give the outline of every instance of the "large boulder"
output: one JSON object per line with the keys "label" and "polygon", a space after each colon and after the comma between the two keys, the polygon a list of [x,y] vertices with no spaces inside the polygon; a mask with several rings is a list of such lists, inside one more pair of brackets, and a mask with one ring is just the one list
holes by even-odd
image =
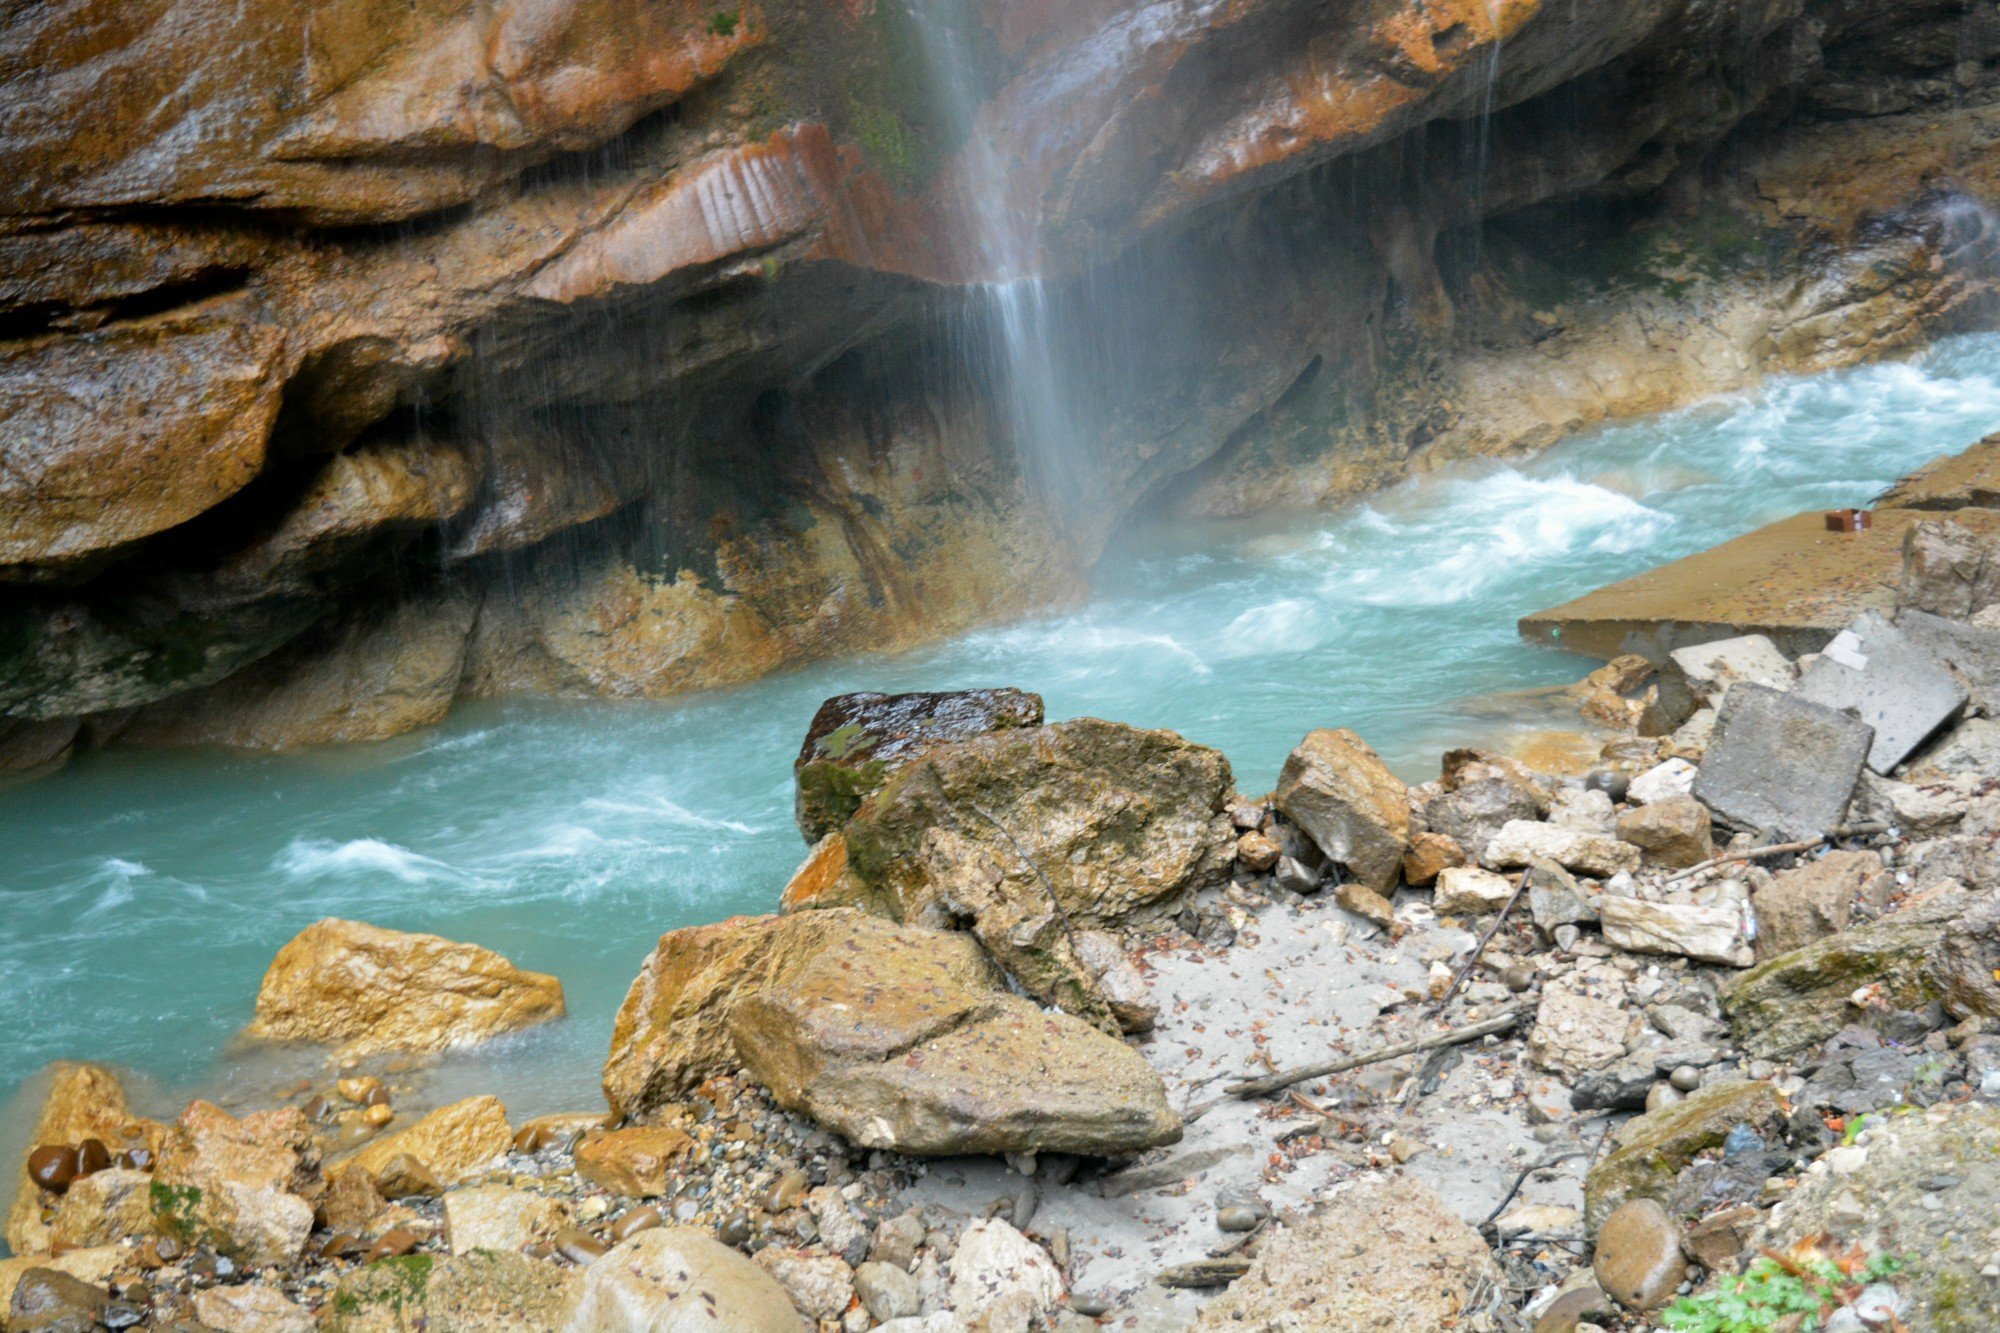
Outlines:
{"label": "large boulder", "polygon": [[394,1050],[433,1051],[470,1044],[563,1016],[565,1009],[561,983],[553,976],[525,971],[490,950],[429,935],[402,932],[330,917],[307,927],[282,948],[266,973],[246,1035],[263,1040],[312,1042],[336,1046],[347,1056]]}
{"label": "large boulder", "polygon": [[778,1283],[756,1264],[702,1232],[678,1227],[647,1230],[616,1246],[586,1269],[575,1311],[561,1327],[563,1333],[625,1333],[639,1329],[661,1333],[807,1333],[808,1326]]}
{"label": "large boulder", "polygon": [[1935,890],[1892,915],[1770,959],[1731,981],[1721,992],[1721,1002],[1738,1040],[1754,1055],[1766,1058],[1794,1054],[1884,1010],[1918,1010],[1938,1001],[1958,1015],[2000,1016],[2000,987],[1993,970],[2000,965],[2000,900],[1973,897],[1952,887]]}
{"label": "large boulder", "polygon": [[932,693],[861,693],[841,695],[826,700],[815,714],[794,767],[797,821],[808,842],[816,842],[842,827],[866,797],[878,789],[891,773],[933,748],[1004,729],[1040,726],[1044,719],[1043,700],[1037,695],[1014,689],[1002,688]]}
{"label": "large boulder", "polygon": [[73,1147],[89,1137],[100,1140],[112,1154],[140,1146],[156,1153],[166,1133],[165,1127],[132,1114],[121,1081],[110,1069],[95,1064],[59,1062],[46,1071],[47,1091],[28,1138],[6,1231],[7,1242],[17,1256],[35,1254],[51,1249],[61,1196],[38,1188],[27,1171],[26,1154],[44,1144]]}
{"label": "large boulder", "polygon": [[1115,1153],[1178,1139],[1179,1127],[1157,1075],[1124,1044],[1065,1014],[1048,1014],[1003,989],[1000,975],[971,936],[895,924],[850,908],[775,917],[740,919],[665,935],[621,1008],[603,1081],[615,1113],[644,1121],[711,1076],[747,1068],[781,1100],[863,1144],[921,1152],[1032,1150]]}
{"label": "large boulder", "polygon": [[1195,1326],[1199,1330],[1259,1330],[1263,1333],[1305,1333],[1309,1330],[1411,1330],[1452,1328],[1501,1277],[1485,1240],[1424,1185],[1403,1177],[1365,1179],[1329,1199],[1302,1223],[1281,1228],[1261,1250],[1247,1274],[1204,1310]]}
{"label": "large boulder", "polygon": [[2000,601],[2000,540],[1949,518],[1914,523],[1905,534],[1898,600],[1899,608],[1929,613],[1951,620],[1967,620]]}
{"label": "large boulder", "polygon": [[[863,928],[857,909],[838,908],[776,917],[738,917],[708,925],[683,928],[662,936],[643,964],[617,1014],[603,1078],[604,1092],[614,1117],[643,1122],[692,1093],[705,1079],[741,1068],[729,1024],[739,1000],[796,973],[823,949],[848,946]],[[939,949],[954,950],[971,977],[985,977],[996,985],[999,977],[971,939]]]}
{"label": "large boulder", "polygon": [[1586,1225],[1594,1233],[1623,1203],[1640,1198],[1663,1200],[1668,1196],[1681,1171],[1701,1153],[1720,1147],[1733,1129],[1745,1123],[1761,1134],[1774,1135],[1781,1127],[1787,1112],[1783,1096],[1768,1082],[1741,1080],[1703,1086],[1684,1100],[1631,1120],[1612,1133],[1612,1149],[1588,1172],[1585,1182]]}
{"label": "large boulder", "polygon": [[849,941],[818,954],[800,971],[741,1000],[730,1025],[741,1059],[783,1106],[802,1112],[859,1145],[932,1155],[1037,1150],[1116,1156],[1179,1140],[1182,1128],[1157,1073],[1131,1048],[1067,1014],[1052,1013],[984,983],[955,936],[863,918]]}
{"label": "large boulder", "polygon": [[1356,733],[1343,729],[1321,729],[1311,732],[1289,756],[1281,772],[1272,800],[1277,809],[1307,834],[1331,862],[1345,867],[1354,880],[1381,894],[1393,888],[1400,877],[1402,860],[1410,844],[1410,802],[1407,788]]}
{"label": "large boulder", "polygon": [[297,1109],[258,1112],[240,1120],[208,1102],[195,1101],[181,1114],[163,1144],[150,1191],[156,1229],[182,1243],[204,1245],[252,1267],[288,1263],[299,1258],[314,1224],[314,1206],[324,1190],[318,1146],[310,1124]]}
{"label": "large boulder", "polygon": [[926,837],[935,829],[949,830],[1003,868],[1041,883],[1073,926],[1114,924],[1171,911],[1187,894],[1225,881],[1236,843],[1224,806],[1233,782],[1224,756],[1166,731],[1150,731],[1088,718],[1037,727],[1012,727],[924,750],[920,760],[897,769],[857,808],[844,830],[849,873],[868,895],[865,904],[899,920],[912,919],[936,898],[937,859],[922,856]]}

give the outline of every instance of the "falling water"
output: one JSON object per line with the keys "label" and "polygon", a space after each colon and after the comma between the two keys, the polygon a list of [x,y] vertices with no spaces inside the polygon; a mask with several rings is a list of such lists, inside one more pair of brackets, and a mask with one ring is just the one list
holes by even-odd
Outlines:
{"label": "falling water", "polygon": [[971,289],[971,317],[996,335],[1007,423],[1021,463],[1055,520],[1067,524],[1093,490],[1067,390],[1056,361],[1057,317],[1032,202],[1017,195],[1014,174],[990,125],[979,116],[984,102],[974,56],[965,34],[977,31],[976,0],[941,0],[937,4],[916,6],[913,16],[922,34],[935,97],[948,122],[968,128],[957,154],[949,223],[977,281]]}

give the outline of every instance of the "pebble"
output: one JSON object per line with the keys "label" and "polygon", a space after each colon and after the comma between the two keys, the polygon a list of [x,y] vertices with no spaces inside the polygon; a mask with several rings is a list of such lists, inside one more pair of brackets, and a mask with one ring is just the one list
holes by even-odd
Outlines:
{"label": "pebble", "polygon": [[557,1232],[552,1239],[555,1251],[564,1258],[579,1265],[588,1265],[607,1252],[609,1248],[600,1238],[574,1227],[566,1227]]}
{"label": "pebble", "polygon": [[1603,1290],[1629,1310],[1644,1311],[1658,1307],[1671,1297],[1688,1272],[1678,1225],[1659,1203],[1648,1198],[1627,1202],[1614,1211],[1598,1231],[1593,1269]]}
{"label": "pebble", "polygon": [[64,1193],[78,1175],[78,1155],[75,1149],[65,1145],[42,1145],[32,1150],[27,1159],[27,1168],[31,1178],[37,1186],[51,1193],[58,1194]]}
{"label": "pebble", "polygon": [[1683,1093],[1695,1091],[1701,1084],[1701,1071],[1691,1065],[1683,1065],[1674,1069],[1669,1077],[1673,1087]]}
{"label": "pebble", "polygon": [[723,1245],[740,1246],[747,1244],[754,1234],[754,1229],[749,1215],[741,1210],[737,1210],[724,1219],[717,1229],[717,1238]]}
{"label": "pebble", "polygon": [[1262,1223],[1268,1215],[1266,1210],[1243,1204],[1237,1204],[1219,1208],[1216,1217],[1217,1226],[1223,1232],[1244,1232],[1252,1230]]}
{"label": "pebble", "polygon": [[1723,1151],[1726,1158],[1764,1150],[1766,1143],[1765,1138],[1747,1123],[1742,1123],[1734,1127],[1726,1137],[1723,1146]]}
{"label": "pebble", "polygon": [[1671,1082],[1660,1082],[1654,1084],[1647,1094],[1645,1105],[1646,1111],[1651,1112],[1675,1105],[1685,1100],[1683,1093]]}
{"label": "pebble", "polygon": [[809,1187],[810,1179],[803,1170],[794,1169],[786,1172],[771,1187],[765,1197],[764,1206],[768,1212],[781,1213],[797,1206]]}
{"label": "pebble", "polygon": [[363,1076],[339,1079],[336,1086],[340,1096],[349,1102],[359,1105],[368,1105],[370,1097],[382,1090],[380,1080],[371,1076]]}

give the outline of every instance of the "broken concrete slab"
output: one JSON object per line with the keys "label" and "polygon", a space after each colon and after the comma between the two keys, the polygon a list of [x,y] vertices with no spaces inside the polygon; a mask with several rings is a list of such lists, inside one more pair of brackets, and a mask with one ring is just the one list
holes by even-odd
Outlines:
{"label": "broken concrete slab", "polygon": [[1952,673],[1967,693],[1971,705],[1990,714],[2000,711],[2000,631],[1952,620],[1907,606],[1898,612],[1895,623],[1912,647]]}
{"label": "broken concrete slab", "polygon": [[[1903,564],[1903,537],[1914,525],[1937,517],[1915,508],[1878,511],[1870,528],[1854,534],[1829,532],[1820,511],[1798,514],[1721,545],[1530,616],[1519,622],[1524,637],[1606,660],[1634,651],[1660,661],[1673,649],[1738,635],[1764,634],[1788,656],[1820,649],[1864,610],[1893,611]],[[1982,534],[2000,535],[2000,511],[1963,508],[1951,518]]]}
{"label": "broken concrete slab", "polygon": [[1910,509],[1936,512],[1972,508],[2000,508],[2000,433],[1983,439],[1960,453],[1936,459],[1889,488],[1875,501],[1875,509]]}
{"label": "broken concrete slab", "polygon": [[1745,680],[1778,689],[1790,689],[1797,674],[1791,663],[1768,637],[1759,634],[1739,636],[1673,649],[1657,671],[1653,702],[1641,726],[1642,733],[1655,734],[1678,728],[1700,708],[1715,706],[1730,686]]}
{"label": "broken concrete slab", "polygon": [[1641,850],[1612,836],[1528,820],[1513,820],[1504,825],[1487,846],[1485,862],[1495,869],[1526,868],[1543,859],[1553,861],[1566,869],[1597,878],[1607,878],[1622,871],[1635,871],[1640,867]]}
{"label": "broken concrete slab", "polygon": [[1731,688],[1719,713],[1714,739],[1697,772],[1694,793],[1707,807],[1739,825],[1800,839],[1841,825],[1873,740],[1873,729],[1853,716],[1792,694],[1748,683]]}
{"label": "broken concrete slab", "polygon": [[1804,674],[1795,690],[1799,698],[1852,713],[1875,731],[1867,759],[1868,768],[1886,775],[1959,713],[1968,696],[1952,672],[1916,645],[1882,614],[1868,611],[1829,643],[1818,660]]}

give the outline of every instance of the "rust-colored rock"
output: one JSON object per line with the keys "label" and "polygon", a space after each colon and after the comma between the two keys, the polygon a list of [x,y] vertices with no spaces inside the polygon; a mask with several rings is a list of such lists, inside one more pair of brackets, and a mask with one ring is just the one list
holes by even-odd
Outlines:
{"label": "rust-colored rock", "polygon": [[630,1198],[658,1197],[667,1191],[674,1165],[692,1148],[692,1141],[686,1133],[668,1126],[639,1126],[606,1132],[587,1139],[575,1152],[576,1172],[587,1181],[620,1196]]}
{"label": "rust-colored rock", "polygon": [[454,1185],[490,1167],[511,1149],[513,1137],[503,1104],[492,1096],[477,1096],[437,1108],[409,1127],[375,1140],[328,1166],[329,1177],[357,1170],[377,1179],[398,1157],[406,1155],[424,1166],[441,1184]]}
{"label": "rust-colored rock", "polygon": [[241,309],[231,316],[197,318],[175,327],[153,325],[109,330],[98,335],[0,348],[0,420],[8,424],[0,451],[0,565],[63,562],[119,546],[182,523],[236,493],[258,473],[278,406],[283,338]]}
{"label": "rust-colored rock", "polygon": [[560,982],[547,975],[523,971],[492,951],[435,936],[392,931],[362,923],[329,918],[308,927],[281,949],[266,975],[247,1035],[264,1040],[313,1042],[336,1046],[349,1055],[395,1050],[431,1051],[469,1044],[563,1016],[564,1006]]}

